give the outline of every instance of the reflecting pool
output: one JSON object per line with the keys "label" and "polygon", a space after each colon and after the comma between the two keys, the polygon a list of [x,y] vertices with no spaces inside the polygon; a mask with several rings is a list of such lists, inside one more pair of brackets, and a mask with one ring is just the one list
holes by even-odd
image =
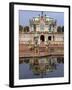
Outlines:
{"label": "reflecting pool", "polygon": [[47,56],[49,57],[41,57],[37,58],[39,57],[29,58],[20,58],[19,63],[19,79],[26,79],[41,78],[45,78],[60,77],[64,77],[64,57],[60,57],[54,56],[55,57],[51,56]]}

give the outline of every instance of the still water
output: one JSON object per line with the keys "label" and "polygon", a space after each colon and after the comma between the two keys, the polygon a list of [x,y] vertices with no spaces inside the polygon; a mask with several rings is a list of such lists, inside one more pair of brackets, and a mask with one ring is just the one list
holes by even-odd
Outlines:
{"label": "still water", "polygon": [[20,58],[19,67],[19,79],[25,79],[40,78],[44,78],[59,77],[63,77],[64,75],[64,58],[62,57],[43,57],[39,58]]}

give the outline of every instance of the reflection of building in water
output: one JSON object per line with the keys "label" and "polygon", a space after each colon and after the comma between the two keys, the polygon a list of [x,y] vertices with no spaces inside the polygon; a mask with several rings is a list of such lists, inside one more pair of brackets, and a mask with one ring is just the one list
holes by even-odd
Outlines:
{"label": "reflection of building in water", "polygon": [[44,74],[46,74],[47,71],[54,71],[52,70],[56,69],[56,64],[54,60],[52,62],[50,59],[46,58],[33,58],[35,59],[31,59],[30,62],[30,69],[32,69],[33,73],[36,75],[41,75],[41,76],[42,78],[43,76],[42,75]]}
{"label": "reflection of building in water", "polygon": [[[64,57],[55,57],[49,56],[47,57],[35,58],[31,58],[29,59],[29,63],[36,65],[41,64],[48,64],[59,63],[63,63],[64,61]],[[25,58],[24,62],[26,60]]]}
{"label": "reflection of building in water", "polygon": [[64,61],[64,58],[62,57],[57,57],[49,56],[51,57],[47,56],[49,57],[45,57],[41,58],[43,57],[39,58],[35,57],[36,58],[20,58],[21,60],[19,61],[21,61],[19,65],[20,79],[36,78],[41,78],[56,77],[63,77],[64,75],[64,63],[63,65]]}
{"label": "reflection of building in water", "polygon": [[58,26],[57,25],[57,21],[55,19],[45,15],[43,15],[43,11],[41,17],[40,15],[36,17],[32,17],[34,18],[29,21],[30,24],[28,29],[30,30],[25,30],[25,31],[19,34],[20,38],[20,53],[21,51],[21,47],[22,47],[22,51],[24,47],[25,49],[25,46],[21,46],[22,45],[21,44],[26,45],[26,46],[28,49],[27,45],[31,45],[32,49],[34,44],[38,44],[40,47],[44,47],[45,45],[45,49],[49,48],[48,51],[49,52],[52,54],[55,52],[57,54],[63,54],[64,52],[63,53],[64,49],[64,32],[63,34],[64,31],[62,26],[62,28]]}
{"label": "reflection of building in water", "polygon": [[29,63],[37,65],[36,64],[42,63],[40,64],[44,64],[48,63],[46,64],[55,63],[64,63],[64,57],[61,57],[57,56],[59,57],[54,56],[56,57],[50,56],[46,57],[44,57],[38,58],[37,57],[31,58],[18,58],[20,59],[20,63],[24,63],[24,62],[29,64]]}
{"label": "reflection of building in water", "polygon": [[[42,75],[47,73],[45,72],[51,72],[57,69],[56,68],[57,63],[63,63],[64,59],[63,57],[57,57],[59,58],[55,57],[46,57],[44,58],[31,58],[29,62],[30,68],[33,72],[35,75]],[[63,61],[62,62],[62,60],[63,60]]]}

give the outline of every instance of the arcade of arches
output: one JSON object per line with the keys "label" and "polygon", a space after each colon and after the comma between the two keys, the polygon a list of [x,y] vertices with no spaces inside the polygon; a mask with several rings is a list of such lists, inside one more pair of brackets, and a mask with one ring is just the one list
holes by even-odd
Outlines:
{"label": "arcade of arches", "polygon": [[[46,36],[42,35],[41,34],[40,39],[43,43],[45,41],[45,37]],[[48,36],[48,39],[49,41],[53,39],[52,38],[51,36]]]}

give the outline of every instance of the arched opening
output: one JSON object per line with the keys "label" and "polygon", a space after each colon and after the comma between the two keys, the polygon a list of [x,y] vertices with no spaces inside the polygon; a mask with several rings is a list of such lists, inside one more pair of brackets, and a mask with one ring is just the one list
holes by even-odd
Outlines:
{"label": "arched opening", "polygon": [[51,40],[51,36],[48,36],[48,40],[52,41]]}
{"label": "arched opening", "polygon": [[44,35],[42,35],[41,34],[40,39],[43,43],[45,40],[45,39]]}

